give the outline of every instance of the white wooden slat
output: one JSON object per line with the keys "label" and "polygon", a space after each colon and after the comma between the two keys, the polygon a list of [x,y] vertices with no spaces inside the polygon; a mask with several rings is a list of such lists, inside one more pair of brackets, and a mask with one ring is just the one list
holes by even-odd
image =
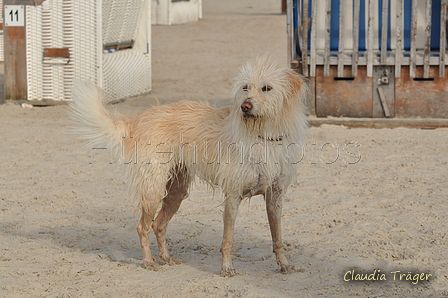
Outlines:
{"label": "white wooden slat", "polygon": [[[4,29],[0,30],[0,61],[4,61],[4,43],[3,30]],[[4,23],[3,16],[2,12],[1,14],[0,12],[0,23]],[[3,0],[0,0],[0,8],[3,8]],[[25,10],[25,14],[27,14],[26,8]],[[27,28],[28,30],[28,27]]]}
{"label": "white wooden slat", "polygon": [[[367,77],[373,77],[373,67],[377,65],[390,65],[395,67],[395,77],[400,78],[402,66],[410,66],[410,76],[415,79],[417,66],[423,66],[425,79],[429,77],[430,69],[433,65],[439,66],[439,76],[444,78],[447,61],[446,49],[447,50],[446,30],[448,0],[441,0],[440,17],[441,21],[440,28],[440,52],[431,52],[431,25],[432,0],[425,0],[425,10],[421,11],[424,5],[416,0],[412,0],[411,18],[410,51],[404,51],[403,0],[397,0],[390,2],[393,7],[389,7],[389,0],[382,0],[382,8],[380,12],[382,17],[381,28],[381,49],[375,49],[375,45],[378,41],[375,37],[377,9],[378,1],[372,0],[366,0],[367,10],[367,52],[361,56],[359,50],[360,0],[344,1],[339,1],[339,31],[338,50],[332,52],[330,47],[331,19],[331,0],[325,0],[325,24],[322,36],[318,31],[319,23],[317,15],[321,16],[323,7],[318,8],[318,3],[307,0],[303,0],[301,15],[301,33],[302,67],[304,75],[314,77],[316,73],[316,65],[324,65],[324,76],[330,76],[330,66],[337,65],[337,77],[344,77],[344,67],[351,66],[351,73],[355,78],[358,73],[358,66],[363,65],[367,66]],[[393,19],[392,50],[387,49],[389,18],[391,11]],[[349,17],[353,17],[353,33],[348,37],[347,22],[351,23],[352,19],[348,20]],[[352,37],[352,48],[346,50],[345,47],[350,47],[345,40]],[[311,13],[311,18],[307,17],[309,9]],[[319,41],[323,39],[323,44],[319,46]],[[353,4],[353,12],[351,11],[352,7],[346,7]],[[311,45],[308,51],[308,41]],[[308,31],[311,32],[309,41]],[[422,41],[418,42],[417,35]],[[425,27],[418,31],[418,27]],[[346,15],[349,10],[351,15]],[[422,43],[424,33],[424,45]]]}
{"label": "white wooden slat", "polygon": [[[63,21],[62,25],[63,35],[64,36],[63,45],[66,48],[70,48],[73,55],[74,41],[74,14],[73,16],[74,8],[74,1],[64,1],[62,4]],[[73,64],[64,65],[63,72],[64,77],[63,82],[63,100],[70,100],[72,96],[72,91],[74,79],[74,68]]]}
{"label": "white wooden slat", "polygon": [[353,77],[357,77],[358,72],[359,48],[359,36],[360,14],[360,0],[354,0],[354,9],[353,14],[354,18],[353,23],[354,30],[353,31],[353,44],[352,63],[352,75]]}
{"label": "white wooden slat", "polygon": [[446,20],[447,10],[448,0],[442,0],[441,3],[441,8],[440,29],[440,45],[439,66],[439,76],[440,78],[444,78],[445,74],[445,67],[446,63],[445,59],[446,45]]}
{"label": "white wooden slat", "polygon": [[388,19],[388,0],[382,0],[382,9],[381,13],[382,15],[381,34],[381,60],[382,62],[386,60],[387,54],[387,39]]}
{"label": "white wooden slat", "polygon": [[313,1],[315,2],[312,2],[312,10],[311,31],[311,36],[310,57],[310,76],[315,78],[316,74],[316,50],[317,50],[316,46],[317,40],[316,36],[317,26],[317,1]]}
{"label": "white wooden slat", "polygon": [[[103,26],[97,26],[95,22],[95,31],[89,39],[95,39],[95,45],[96,51],[91,51],[91,59],[95,60],[86,59],[87,62],[91,62],[94,61],[94,68],[96,68],[96,74],[91,76],[96,78],[92,81],[96,83],[98,87],[104,90],[103,85],[103,63],[101,58],[103,54]],[[96,5],[92,5],[91,9],[93,9],[95,20],[98,21],[103,19],[103,0],[96,2]],[[80,71],[83,71],[83,68],[77,67],[79,68],[75,68],[75,76],[79,79],[80,75]],[[75,16],[81,11],[75,7]],[[89,18],[91,11],[89,14],[85,13],[84,18]],[[81,46],[78,47],[84,50],[85,45]],[[83,21],[87,23],[84,19]],[[79,60],[84,60],[83,58]]]}
{"label": "white wooden slat", "polygon": [[376,2],[376,1],[372,0],[368,0],[368,14],[367,35],[367,76],[372,78],[373,74],[373,54],[374,32],[373,24],[374,6]]}
{"label": "white wooden slat", "polygon": [[308,75],[308,23],[309,25],[308,15],[309,1],[307,0],[303,0],[302,22],[302,43],[301,47],[302,55],[302,71],[303,75],[307,77]]}
{"label": "white wooden slat", "polygon": [[431,18],[432,4],[432,0],[426,0],[425,22],[425,36],[424,57],[424,67],[423,65],[424,73],[424,78],[429,78],[430,68],[429,60],[430,56],[431,46]]}
{"label": "white wooden slat", "polygon": [[[374,51],[373,56],[372,65],[375,66],[382,65],[393,66],[396,64],[395,57],[391,56],[388,56],[385,63],[383,64],[380,59],[380,51]],[[429,62],[430,65],[439,66],[440,62],[439,52],[431,52]],[[411,62],[410,61],[409,52],[404,52],[401,59],[401,66],[410,66]],[[415,65],[423,66],[424,60],[424,55],[421,53],[417,53],[415,59]],[[324,57],[323,52],[318,51],[316,57],[316,65],[324,65]],[[343,62],[345,66],[352,65],[352,59],[350,54],[346,52],[344,56]],[[366,66],[368,63],[368,59],[364,56],[360,56],[358,60],[358,66]],[[338,65],[339,61],[338,57],[332,55],[329,59],[329,66]]]}
{"label": "white wooden slat", "polygon": [[345,2],[344,0],[340,0],[339,19],[339,31],[338,52],[338,61],[337,76],[339,77],[343,77],[344,75],[344,62],[343,64],[344,58],[344,32],[345,28],[344,27],[345,21],[344,23],[345,17]]}
{"label": "white wooden slat", "polygon": [[403,50],[403,0],[396,0],[397,21],[396,26],[396,39],[395,60],[395,78],[399,78],[401,74],[401,61]]}
{"label": "white wooden slat", "polygon": [[330,41],[331,21],[331,0],[326,0],[326,7],[325,12],[326,10],[325,21],[325,31],[324,56],[324,76],[329,76],[330,74]]}
{"label": "white wooden slat", "polygon": [[411,61],[410,66],[410,76],[411,78],[415,78],[416,74],[415,72],[416,68],[416,53],[417,31],[417,1],[419,0],[412,0],[412,4],[411,23],[411,36],[410,53],[410,57]]}
{"label": "white wooden slat", "polygon": [[[292,65],[292,60],[296,57],[293,57],[294,50],[293,49],[293,40],[294,40],[293,36],[292,23],[293,9],[292,0],[287,0],[287,10],[286,14],[287,18],[287,38],[288,36],[287,43],[287,44],[288,65]],[[149,38],[151,35],[151,31],[149,26],[148,31]],[[151,5],[150,4],[148,9],[149,13],[151,9]]]}

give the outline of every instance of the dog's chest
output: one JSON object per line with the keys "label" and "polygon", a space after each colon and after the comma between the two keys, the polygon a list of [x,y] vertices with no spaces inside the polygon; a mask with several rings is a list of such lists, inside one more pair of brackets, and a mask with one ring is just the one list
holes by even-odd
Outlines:
{"label": "dog's chest", "polygon": [[250,197],[258,195],[264,195],[266,191],[267,188],[278,181],[278,177],[273,179],[273,181],[268,181],[265,176],[259,174],[257,179],[245,185],[242,192],[242,196],[245,197]]}

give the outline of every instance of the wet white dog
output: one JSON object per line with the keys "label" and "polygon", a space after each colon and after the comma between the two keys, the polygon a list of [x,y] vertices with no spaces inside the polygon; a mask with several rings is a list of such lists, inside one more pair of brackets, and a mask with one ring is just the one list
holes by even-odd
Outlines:
{"label": "wet white dog", "polygon": [[[150,250],[149,233],[151,225],[157,239],[161,261],[169,264],[178,263],[177,259],[170,257],[166,244],[166,229],[170,220],[188,194],[189,185],[195,176],[221,188],[225,195],[224,228],[222,247],[222,262],[221,275],[232,276],[236,274],[231,257],[235,222],[239,205],[242,199],[257,195],[264,195],[275,255],[281,272],[286,273],[294,271],[295,267],[288,264],[283,247],[281,229],[282,196],[297,176],[298,166],[302,151],[302,143],[307,131],[307,122],[302,105],[308,94],[308,89],[302,77],[286,67],[278,67],[271,56],[263,56],[244,65],[235,79],[232,104],[224,108],[215,108],[204,102],[186,101],[151,108],[134,119],[127,119],[120,115],[112,115],[103,105],[103,93],[91,83],[79,83],[75,85],[71,107],[71,115],[76,123],[76,131],[84,138],[90,140],[89,146],[110,148],[125,162],[132,195],[139,199],[142,212],[141,219],[137,228],[142,248],[144,268],[155,268],[156,262]],[[160,203],[160,211],[156,214]]]}

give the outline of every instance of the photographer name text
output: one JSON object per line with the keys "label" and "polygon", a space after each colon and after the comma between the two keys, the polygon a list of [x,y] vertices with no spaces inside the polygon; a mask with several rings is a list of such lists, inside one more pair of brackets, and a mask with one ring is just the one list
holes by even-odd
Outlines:
{"label": "photographer name text", "polygon": [[352,270],[346,271],[343,277],[344,282],[370,281],[385,281],[389,280],[405,282],[409,282],[415,285],[419,283],[424,281],[428,281],[432,277],[431,273],[422,272],[402,271],[397,270],[384,273],[377,269],[370,272],[357,272],[356,270]]}

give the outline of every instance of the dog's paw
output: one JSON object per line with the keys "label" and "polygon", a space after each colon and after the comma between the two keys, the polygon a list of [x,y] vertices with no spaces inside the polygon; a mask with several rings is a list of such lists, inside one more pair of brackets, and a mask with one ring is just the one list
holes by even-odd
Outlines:
{"label": "dog's paw", "polygon": [[302,269],[297,268],[296,266],[290,265],[283,265],[282,267],[281,265],[280,272],[283,274],[290,274],[296,272],[304,272],[304,270]]}
{"label": "dog's paw", "polygon": [[152,271],[158,271],[159,269],[159,265],[157,263],[153,262],[143,262],[142,267],[142,268]]}
{"label": "dog's paw", "polygon": [[172,257],[165,259],[163,261],[164,266],[165,265],[170,265],[168,266],[182,264],[183,262],[184,261],[177,259],[179,258],[170,258]]}
{"label": "dog's paw", "polygon": [[235,269],[231,268],[225,268],[227,269],[222,269],[220,273],[221,276],[224,277],[232,277],[238,275],[238,274]]}

